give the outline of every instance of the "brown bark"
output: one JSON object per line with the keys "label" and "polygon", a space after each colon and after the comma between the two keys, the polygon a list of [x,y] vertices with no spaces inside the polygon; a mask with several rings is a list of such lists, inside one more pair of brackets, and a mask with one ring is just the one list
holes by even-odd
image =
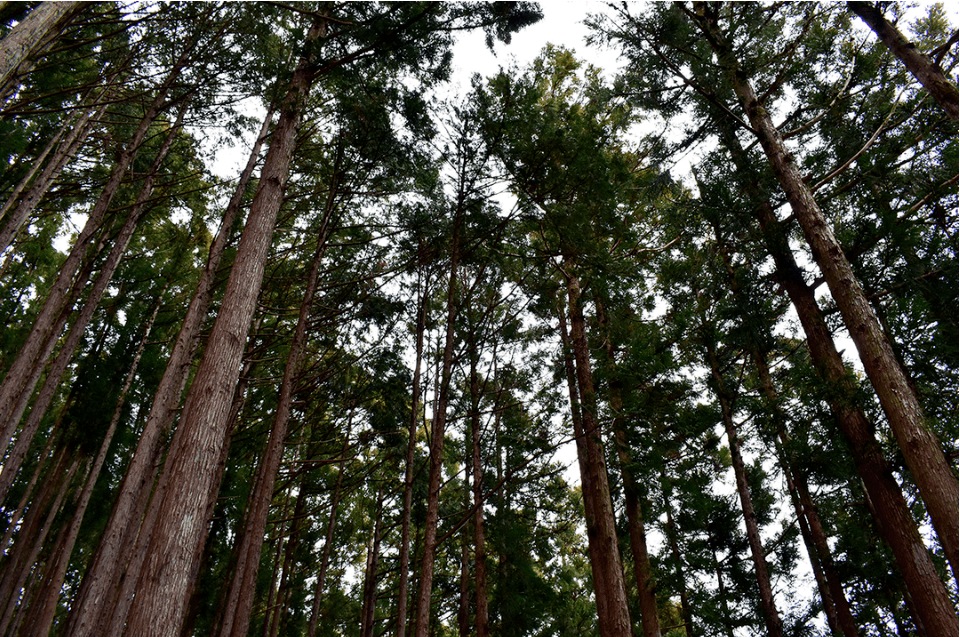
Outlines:
{"label": "brown bark", "polygon": [[634,572],[641,612],[641,624],[644,637],[660,637],[660,627],[653,571],[648,552],[641,503],[642,496],[633,471],[633,460],[630,454],[624,422],[623,403],[623,384],[617,377],[617,363],[614,345],[611,339],[608,317],[601,299],[595,299],[598,322],[605,331],[603,347],[612,373],[608,388],[609,392],[609,403],[613,416],[612,426],[623,486],[631,550],[634,566]]}
{"label": "brown bark", "polygon": [[733,418],[733,399],[722,376],[718,359],[712,343],[706,341],[707,356],[716,395],[720,403],[722,418],[727,436],[732,464],[735,474],[737,489],[743,514],[762,606],[767,633],[772,637],[782,637],[783,633],[782,623],[774,599],[769,573],[761,540],[756,516],[747,480],[745,467],[740,451],[740,447],[736,425]]}
{"label": "brown bark", "polygon": [[186,109],[185,104],[181,109],[176,121],[170,128],[146,177],[136,200],[129,212],[126,220],[115,238],[110,252],[101,268],[97,278],[60,349],[32,406],[30,414],[19,434],[17,442],[4,464],[4,470],[0,475],[0,502],[4,499],[46,411],[58,388],[63,375],[72,359],[75,350],[98,306],[142,217],[147,211],[147,203],[153,193],[153,183],[181,125]]}
{"label": "brown bark", "polygon": [[702,31],[710,42],[757,137],[798,221],[816,262],[823,274],[881,405],[926,507],[945,553],[956,576],[960,557],[960,487],[936,436],[927,428],[922,408],[912,387],[858,282],[846,257],[803,177],[793,157],[788,151],[768,112],[760,102],[746,75],[718,27],[716,7],[698,1],[695,6]]}
{"label": "brown bark", "polygon": [[960,99],[957,88],[945,75],[942,69],[937,64],[924,54],[898,30],[896,26],[887,21],[877,3],[861,1],[849,1],[846,6],[858,16],[875,32],[877,36],[904,65],[930,94],[954,122],[958,121],[958,103]]}
{"label": "brown bark", "polygon": [[4,92],[7,85],[11,83],[21,64],[30,57],[39,53],[43,46],[49,44],[51,35],[87,3],[83,2],[42,2],[8,33],[0,42],[0,93]]}
{"label": "brown bark", "polygon": [[670,551],[675,567],[680,588],[679,593],[681,604],[681,611],[684,621],[684,627],[687,637],[695,637],[696,633],[693,621],[693,615],[687,591],[678,539],[678,531],[673,519],[671,498],[672,490],[666,476],[665,468],[661,472],[661,480],[665,490],[666,520],[665,535],[670,547]]}
{"label": "brown bark", "polygon": [[465,205],[463,183],[461,182],[460,196],[455,213],[448,278],[446,327],[441,370],[433,421],[431,427],[428,485],[428,497],[423,539],[423,550],[417,600],[415,637],[428,637],[430,633],[432,586],[437,543],[437,528],[439,520],[439,494],[442,479],[444,438],[455,342],[455,323],[457,318],[458,272],[460,253],[460,233],[462,226]]}
{"label": "brown bark", "polygon": [[44,586],[42,595],[36,609],[32,611],[33,619],[31,629],[26,634],[46,637],[50,632],[61,590],[76,540],[79,534],[81,524],[117,427],[121,417],[126,397],[135,377],[138,366],[167,288],[166,285],[157,298],[153,311],[144,328],[144,333],[141,339],[120,393],[117,404],[97,456],[91,468],[65,537],[63,544],[50,568],[52,572]]}
{"label": "brown bark", "polygon": [[[286,439],[295,386],[298,379],[310,315],[319,281],[320,269],[338,190],[335,175],[330,187],[322,225],[317,236],[317,243],[306,279],[307,286],[299,310],[297,323],[282,378],[278,401],[269,438],[250,500],[249,511],[235,574],[231,582],[227,610],[220,628],[221,637],[242,637],[247,636],[262,546],[270,505]],[[339,170],[342,153],[340,151],[334,170]]]}
{"label": "brown bark", "polygon": [[580,411],[583,444],[578,450],[583,494],[598,616],[601,637],[632,636],[632,626],[630,618],[602,444],[602,435],[597,417],[596,402],[581,296],[580,282],[575,273],[566,272],[568,311],[570,323],[569,343],[572,349],[575,377],[579,402],[575,409]]}
{"label": "brown bark", "polygon": [[[271,144],[227,285],[224,300],[185,403],[178,428],[163,473],[174,477],[157,505],[162,522],[153,534],[128,620],[127,633],[137,635],[159,635],[173,627],[179,629],[186,603],[185,594],[190,584],[194,549],[205,536],[204,498],[218,477],[216,469],[226,439],[229,410],[238,379],[240,362],[260,287],[292,155],[302,107],[314,76],[311,59],[303,59],[294,73]],[[322,23],[318,18],[306,38],[308,44],[320,38]]]}
{"label": "brown bark", "polygon": [[162,443],[173,421],[197,342],[197,332],[210,304],[216,274],[247,187],[258,162],[261,147],[272,119],[272,108],[267,114],[231,200],[226,208],[219,230],[210,247],[207,262],[186,312],[163,375],[159,384],[136,449],[126,472],[101,541],[84,578],[74,603],[67,634],[73,637],[99,637],[102,633],[95,618],[100,616],[104,622],[101,605],[106,598],[106,589],[119,578],[124,547],[130,543],[129,534],[139,529],[139,517],[143,516],[154,481]]}

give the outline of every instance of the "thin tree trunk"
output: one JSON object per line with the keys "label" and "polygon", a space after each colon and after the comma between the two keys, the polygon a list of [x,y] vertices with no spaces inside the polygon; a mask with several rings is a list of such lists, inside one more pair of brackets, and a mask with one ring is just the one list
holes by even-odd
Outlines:
{"label": "thin tree trunk", "polygon": [[[925,424],[923,412],[916,395],[859,284],[843,251],[767,111],[761,104],[733,52],[718,28],[716,8],[697,1],[695,5],[703,31],[717,55],[780,184],[797,219],[859,353],[861,360],[924,502],[956,579],[960,554],[960,488],[938,440]],[[957,615],[951,610],[950,631],[957,632]],[[938,611],[945,614],[950,608],[949,604]],[[931,629],[939,624],[924,623]]]}
{"label": "thin tree trunk", "polygon": [[733,418],[733,410],[732,399],[725,387],[725,382],[722,376],[718,359],[712,343],[706,342],[707,355],[716,394],[720,403],[723,422],[728,439],[729,448],[744,519],[758,586],[767,632],[772,637],[783,637],[782,623],[774,599],[769,573],[761,540],[758,525],[746,476],[745,466],[741,455],[737,431]]}
{"label": "thin tree trunk", "polygon": [[653,571],[647,547],[643,515],[640,501],[641,493],[635,477],[624,425],[622,383],[617,377],[617,362],[609,327],[609,321],[604,305],[599,298],[595,298],[598,322],[604,331],[604,347],[612,373],[608,385],[610,407],[613,414],[612,426],[623,485],[631,550],[634,564],[634,572],[640,605],[642,630],[645,637],[661,637]]}
{"label": "thin tree trunk", "polygon": [[352,425],[353,411],[351,410],[345,435],[343,447],[341,453],[337,479],[333,493],[331,497],[330,512],[320,564],[315,588],[310,620],[308,626],[308,637],[315,637],[320,613],[320,605],[323,597],[325,582],[333,539],[341,493]]}
{"label": "thin tree trunk", "polygon": [[7,85],[11,83],[21,64],[30,57],[39,53],[41,49],[51,41],[51,35],[87,3],[83,2],[43,2],[34,9],[0,41],[0,94],[4,93]]}
{"label": "thin tree trunk", "polygon": [[475,594],[475,627],[476,637],[489,637],[488,596],[485,527],[483,505],[483,468],[481,457],[480,403],[481,394],[477,365],[478,353],[474,352],[470,359],[470,392],[471,398],[470,429],[472,446],[470,462],[472,469],[473,504],[474,508],[473,518],[474,570]]}
{"label": "thin tree trunk", "polygon": [[455,323],[457,319],[458,274],[461,234],[465,204],[462,186],[455,213],[451,243],[450,272],[448,281],[446,327],[438,394],[431,430],[427,504],[416,615],[415,637],[428,637],[430,633],[431,607],[433,576],[437,544],[437,528],[439,520],[439,494],[441,486],[443,463],[443,449],[455,343]]}
{"label": "thin tree trunk", "polygon": [[958,121],[958,103],[960,99],[957,87],[952,84],[938,64],[925,55],[892,24],[884,17],[883,12],[878,3],[861,1],[849,1],[846,6],[858,16],[875,32],[877,36],[904,65],[924,87],[954,122]]}
{"label": "thin tree trunk", "polygon": [[673,519],[671,497],[672,490],[666,477],[666,471],[662,468],[661,481],[664,486],[666,511],[666,522],[665,534],[670,548],[671,556],[673,560],[680,589],[679,594],[681,602],[681,611],[684,621],[684,626],[687,637],[695,637],[696,633],[693,622],[693,615],[689,600],[681,555],[677,536],[678,532]]}
{"label": "thin tree trunk", "polygon": [[362,604],[361,637],[373,637],[375,625],[375,611],[376,607],[380,545],[382,533],[382,521],[384,489],[382,485],[378,489],[375,523],[373,533],[369,544],[365,572]]}
{"label": "thin tree trunk", "polygon": [[[424,341],[424,336],[427,313],[428,281],[424,281],[422,292],[418,281],[418,298],[416,328],[416,353],[411,393],[411,411],[405,465],[399,565],[397,637],[406,637],[410,552],[409,548],[416,442],[420,410],[421,390],[420,386]],[[418,277],[422,275],[422,270],[418,269]]]}

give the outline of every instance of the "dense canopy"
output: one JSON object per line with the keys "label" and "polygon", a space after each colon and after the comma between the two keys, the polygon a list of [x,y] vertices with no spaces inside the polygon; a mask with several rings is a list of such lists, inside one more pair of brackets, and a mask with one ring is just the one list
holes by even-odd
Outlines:
{"label": "dense canopy", "polygon": [[[0,636],[553,636],[956,635],[958,628],[958,213],[957,32],[941,6],[882,2],[819,3],[663,2],[595,4],[588,44],[555,41],[528,65],[514,63],[455,92],[452,50],[465,34],[482,32],[487,47],[502,49],[542,17],[540,6],[525,2],[13,2],[0,8]],[[593,46],[617,52],[618,69],[591,66]]]}

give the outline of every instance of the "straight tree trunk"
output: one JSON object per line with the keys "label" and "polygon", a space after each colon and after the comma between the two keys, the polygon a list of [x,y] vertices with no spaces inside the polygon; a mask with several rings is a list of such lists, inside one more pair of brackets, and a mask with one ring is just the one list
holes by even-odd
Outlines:
{"label": "straight tree trunk", "polygon": [[[289,168],[303,104],[314,76],[312,60],[304,58],[294,73],[270,147],[228,282],[222,306],[211,333],[193,384],[187,397],[171,450],[162,472],[173,477],[157,506],[161,523],[153,534],[130,614],[127,631],[131,635],[160,635],[171,627],[180,628],[186,603],[185,594],[194,576],[191,571],[194,549],[206,535],[206,520],[199,519],[206,507],[204,500],[217,476],[217,464],[226,440],[229,409],[238,379],[238,372],[247,334],[254,311]],[[323,22],[318,18],[311,27],[306,41],[308,46],[320,38]]]}
{"label": "straight tree trunk", "polygon": [[770,578],[751,495],[747,481],[745,467],[740,451],[738,435],[733,417],[733,404],[721,372],[719,363],[713,344],[707,340],[705,344],[715,390],[720,403],[723,422],[727,436],[732,463],[735,474],[737,489],[742,509],[763,611],[767,631],[770,637],[783,637],[782,623],[775,602]]}
{"label": "straight tree trunk", "polygon": [[324,546],[318,571],[310,620],[308,626],[308,637],[315,637],[320,614],[320,605],[323,598],[326,576],[330,557],[339,504],[341,499],[343,479],[345,471],[353,415],[351,411],[344,440],[344,444],[341,453],[337,478],[334,491],[331,497],[330,511],[325,538]]}
{"label": "straight tree trunk", "polygon": [[162,443],[171,426],[187,377],[196,346],[199,326],[209,307],[216,275],[247,187],[258,162],[262,143],[266,137],[273,113],[271,108],[267,114],[230,202],[225,211],[219,230],[210,247],[207,262],[186,312],[166,367],[158,387],[136,449],[123,479],[104,533],[75,600],[67,632],[72,637],[99,637],[104,630],[95,617],[107,622],[101,609],[106,589],[119,578],[124,547],[130,543],[129,534],[139,528],[139,518],[143,516],[154,481]]}
{"label": "straight tree trunk", "polygon": [[366,563],[362,605],[361,637],[374,637],[375,615],[376,606],[380,547],[382,535],[383,504],[384,490],[382,484],[378,489],[375,523],[373,533],[369,545]]}
{"label": "straight tree trunk", "polygon": [[601,637],[626,637],[633,635],[621,562],[599,424],[597,419],[596,402],[581,296],[580,282],[576,274],[567,271],[566,276],[570,328],[569,343],[572,349],[582,431],[583,446],[579,449],[581,477],[585,509],[599,623]]}
{"label": "straight tree trunk", "polygon": [[[224,620],[220,628],[221,637],[242,637],[247,636],[263,539],[277,474],[283,454],[296,382],[298,378],[310,315],[319,281],[319,274],[337,194],[337,180],[336,175],[331,183],[323,222],[317,237],[317,243],[306,281],[307,285],[299,311],[298,320],[282,378],[279,396],[266,451],[263,457],[249,505],[250,510],[234,577],[232,581]],[[335,170],[339,170],[342,152],[339,152]]]}
{"label": "straight tree trunk", "polygon": [[464,191],[461,186],[454,219],[447,296],[447,310],[445,339],[442,357],[442,368],[439,377],[439,387],[431,430],[427,504],[416,615],[415,637],[430,637],[430,628],[433,575],[437,544],[437,528],[439,520],[439,494],[441,486],[443,463],[443,450],[455,341],[455,323],[457,319],[458,271],[460,255],[460,235],[465,207]]}
{"label": "straight tree trunk", "polygon": [[904,65],[930,94],[954,122],[958,121],[958,103],[960,99],[957,87],[953,85],[938,65],[924,54],[891,23],[885,18],[879,2],[849,1],[846,6],[858,16],[874,31],[877,36]]}
{"label": "straight tree trunk", "polygon": [[859,353],[861,360],[924,502],[947,558],[956,578],[960,556],[960,488],[936,436],[927,428],[919,401],[857,280],[843,251],[767,111],[760,103],[748,79],[717,25],[717,7],[696,1],[695,8],[702,30],[718,57],[738,98],[797,219]]}
{"label": "straight tree trunk", "polygon": [[476,637],[489,637],[489,623],[486,548],[483,503],[483,468],[481,460],[480,401],[481,391],[477,367],[477,357],[475,351],[470,359],[470,382],[471,410],[470,417],[472,482],[474,511],[473,516],[473,525],[475,601],[475,627]]}
{"label": "straight tree trunk", "polygon": [[679,532],[673,519],[671,497],[672,490],[666,476],[666,470],[661,469],[661,481],[664,486],[666,510],[666,522],[665,535],[669,545],[671,554],[675,567],[680,588],[679,592],[681,603],[681,611],[684,621],[685,634],[689,637],[695,637],[696,633],[693,622],[693,615],[689,600],[683,569],[683,565],[677,536]]}
{"label": "straight tree trunk", "polygon": [[[406,631],[408,600],[408,587],[410,556],[410,530],[412,507],[412,498],[417,431],[420,417],[421,381],[421,369],[423,357],[424,336],[427,314],[428,280],[424,281],[422,292],[418,281],[418,300],[416,326],[416,353],[411,392],[411,410],[405,466],[399,564],[397,637],[406,637]],[[418,277],[422,276],[422,270],[418,270]]]}
{"label": "straight tree trunk", "polygon": [[37,6],[0,41],[0,94],[6,92],[7,85],[11,83],[21,64],[30,57],[39,53],[41,49],[51,41],[51,35],[87,3],[74,1],[54,2],[47,1]]}
{"label": "straight tree trunk", "polygon": [[623,387],[616,373],[617,363],[613,343],[610,336],[609,321],[604,305],[599,298],[595,298],[598,322],[605,331],[604,346],[612,373],[608,386],[610,407],[613,414],[612,426],[622,478],[631,550],[634,566],[634,572],[640,605],[642,630],[645,637],[660,637],[661,633],[652,567],[647,547],[643,515],[640,502],[641,494],[633,470],[633,461],[630,455],[624,423],[623,404]]}

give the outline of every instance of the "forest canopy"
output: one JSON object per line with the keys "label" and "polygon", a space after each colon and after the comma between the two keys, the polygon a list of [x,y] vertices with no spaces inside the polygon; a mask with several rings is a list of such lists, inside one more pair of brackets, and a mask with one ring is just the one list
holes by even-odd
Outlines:
{"label": "forest canopy", "polygon": [[[0,636],[80,636],[616,637],[957,635],[960,544],[958,501],[958,33],[942,6],[886,2],[630,2],[593,5],[588,43],[553,42],[532,63],[512,63],[455,91],[453,47],[470,32],[499,50],[543,17],[530,2],[64,2],[0,3]],[[617,52],[618,69],[598,68],[588,61],[599,46]],[[212,168],[230,152],[244,156],[233,175]]]}

